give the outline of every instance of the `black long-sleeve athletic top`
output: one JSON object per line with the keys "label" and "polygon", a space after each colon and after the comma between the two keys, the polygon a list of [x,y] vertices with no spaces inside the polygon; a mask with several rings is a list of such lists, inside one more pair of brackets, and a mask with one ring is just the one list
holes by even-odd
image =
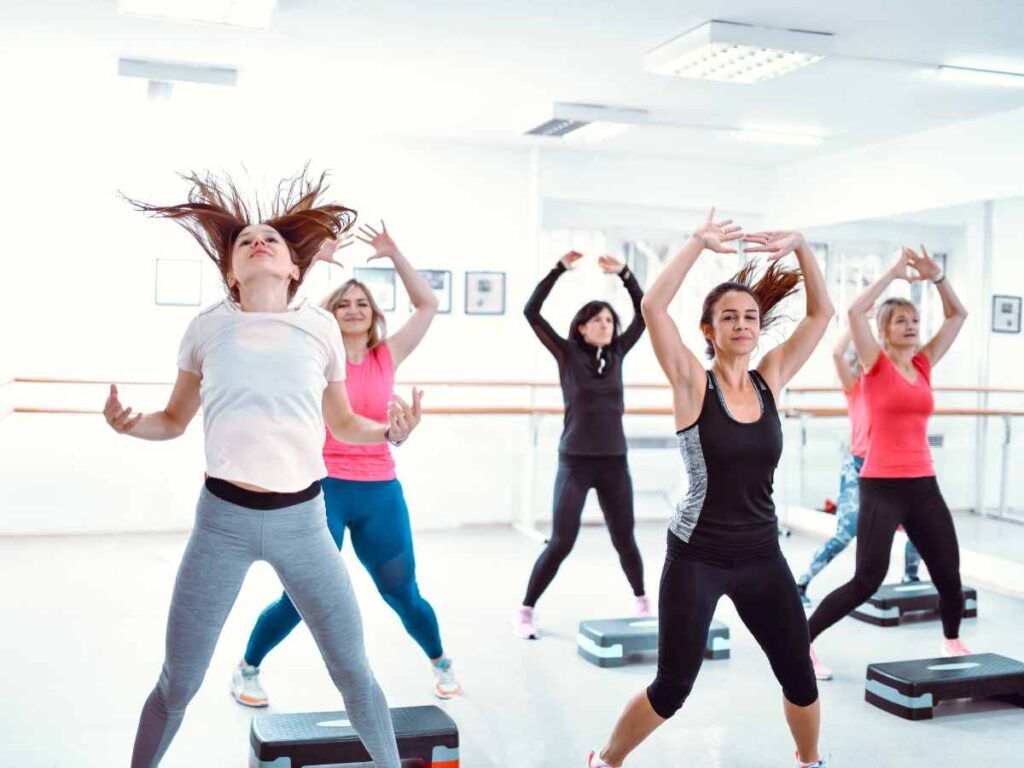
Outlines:
{"label": "black long-sleeve athletic top", "polygon": [[628,327],[606,347],[600,348],[560,337],[541,314],[541,308],[558,278],[567,270],[560,261],[539,283],[525,306],[525,315],[537,336],[557,360],[564,404],[564,427],[559,447],[561,454],[591,456],[625,455],[627,451],[622,422],[624,410],[622,360],[643,334],[645,327],[640,308],[643,291],[631,272],[626,267],[619,275],[632,300],[635,315]]}

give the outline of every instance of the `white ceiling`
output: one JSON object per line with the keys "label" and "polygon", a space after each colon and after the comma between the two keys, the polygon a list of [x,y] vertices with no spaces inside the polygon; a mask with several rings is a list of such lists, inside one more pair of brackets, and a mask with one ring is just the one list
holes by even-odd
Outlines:
{"label": "white ceiling", "polygon": [[[652,0],[630,3],[599,0],[548,2],[473,0],[396,1],[280,0],[272,29],[263,31],[118,16],[116,0],[36,0],[0,8],[0,42],[7,48],[7,67],[17,55],[22,94],[46,92],[46,98],[118,99],[119,109],[144,109],[141,87],[117,81],[115,61],[121,55],[238,66],[240,85],[228,94],[216,92],[217,106],[257,101],[269,95],[306,125],[356,124],[379,133],[546,146],[568,146],[567,140],[522,137],[522,132],[549,118],[554,100],[648,109],[654,121],[698,126],[743,127],[825,134],[827,140],[817,148],[740,143],[727,134],[653,125],[587,148],[674,155],[715,162],[769,164],[788,162],[1024,106],[1024,88],[979,87],[938,81],[922,67],[870,58],[1024,70],[1024,3],[1013,0],[732,0]],[[754,85],[701,82],[644,74],[643,52],[711,18],[832,32],[839,55],[780,78]],[[179,89],[175,103],[187,109],[189,95]]]}

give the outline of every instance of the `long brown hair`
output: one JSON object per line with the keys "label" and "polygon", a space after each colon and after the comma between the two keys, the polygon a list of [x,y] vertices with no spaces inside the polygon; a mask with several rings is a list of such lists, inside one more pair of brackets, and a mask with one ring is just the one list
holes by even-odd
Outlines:
{"label": "long brown hair", "polygon": [[387,334],[385,317],[366,284],[353,278],[345,282],[322,301],[320,306],[334,316],[345,294],[353,288],[360,288],[365,294],[368,300],[372,314],[371,326],[369,330],[367,347],[372,350],[386,339]]}
{"label": "long brown hair", "polygon": [[[744,265],[739,272],[727,281],[719,284],[708,293],[704,301],[700,321],[701,327],[713,325],[713,315],[716,304],[723,295],[731,291],[745,292],[753,297],[759,308],[760,330],[764,331],[778,321],[780,317],[774,310],[781,301],[796,293],[803,277],[799,271],[781,266],[779,261],[772,262],[761,277],[755,282],[756,261],[752,260]],[[712,340],[706,339],[706,354],[709,359],[714,358],[715,354]]]}
{"label": "long brown hair", "polygon": [[180,175],[191,184],[187,203],[168,206],[149,204],[123,196],[134,208],[155,217],[172,219],[189,232],[218,267],[227,292],[237,304],[240,300],[238,288],[229,286],[227,276],[231,268],[231,253],[237,237],[246,226],[256,223],[269,225],[279,232],[288,247],[292,262],[299,267],[299,279],[288,286],[288,301],[293,298],[313,261],[315,255],[325,240],[337,238],[355,224],[357,211],[338,204],[318,204],[318,199],[326,190],[326,172],[317,179],[309,177],[307,166],[300,173],[279,183],[270,205],[264,208],[258,197],[254,198],[255,208],[251,209],[231,177],[218,178],[208,172],[201,176],[194,172]]}

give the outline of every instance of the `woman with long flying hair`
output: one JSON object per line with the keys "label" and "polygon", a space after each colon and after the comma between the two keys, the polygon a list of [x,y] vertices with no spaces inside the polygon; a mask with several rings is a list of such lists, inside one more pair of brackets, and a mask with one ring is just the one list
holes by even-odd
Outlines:
{"label": "woman with long flying hair", "polygon": [[[799,232],[764,232],[746,236],[730,221],[714,222],[714,208],[651,286],[641,305],[655,353],[671,384],[678,440],[689,482],[687,494],[677,505],[669,526],[667,554],[660,587],[658,668],[654,683],[631,699],[602,751],[591,753],[587,766],[620,766],[632,751],[680,708],[690,693],[702,663],[707,635],[719,598],[730,596],[740,617],[764,651],[783,692],[783,710],[797,748],[797,765],[802,768],[825,766],[818,752],[820,705],[810,657],[807,624],[793,576],[781,552],[773,498],[773,476],[783,448],[782,429],[776,405],[781,390],[807,360],[822,337],[834,312],[814,255]],[[704,300],[700,326],[712,364],[708,371],[684,342],[668,310],[683,281],[703,251],[737,253],[727,243],[741,239],[753,244],[747,251],[769,253],[770,266],[756,282],[750,262],[733,279],[714,287]],[[749,365],[764,330],[777,322],[776,305],[795,291],[802,279],[806,292],[806,315],[786,340],[766,354],[754,370]],[[799,271],[780,266],[780,258],[795,252]]]}
{"label": "woman with long flying hair", "polygon": [[[400,618],[406,630],[432,662],[435,696],[444,699],[457,695],[461,689],[443,649],[438,622],[434,609],[420,594],[416,578],[412,535],[409,513],[388,444],[356,445],[339,441],[328,432],[323,450],[328,476],[322,481],[328,527],[339,550],[348,529],[355,553],[371,575],[381,596]],[[394,333],[388,337],[385,318],[366,285],[352,278],[327,296],[322,306],[339,325],[346,355],[346,391],[357,415],[384,422],[394,389],[395,371],[419,346],[437,313],[438,301],[431,288],[401,252],[382,222],[380,231],[364,224],[357,238],[375,248],[370,260],[390,259],[415,307],[412,316]],[[253,629],[243,659],[233,673],[232,692],[238,702],[248,706],[266,706],[269,701],[258,676],[263,658],[302,620],[286,592],[263,611]],[[326,259],[345,243],[335,240],[326,244],[319,257]]]}
{"label": "woman with long flying hair", "polygon": [[319,203],[325,177],[312,181],[304,174],[281,184],[269,210],[249,210],[233,183],[191,174],[188,202],[165,207],[131,200],[138,210],[177,222],[192,234],[218,267],[229,296],[192,319],[179,348],[177,380],[165,409],[144,415],[123,407],[113,384],[103,414],[114,431],[149,441],[179,437],[202,405],[207,474],[198,501],[195,524],[177,574],[167,623],[165,660],[158,682],[143,707],[134,746],[131,768],[157,766],[181,724],[188,703],[199,688],[224,623],[253,561],[269,561],[314,637],[351,720],[376,765],[399,768],[400,762],[388,706],[366,659],[360,615],[352,586],[328,530],[320,481],[326,473],[322,451],[325,424],[337,437],[355,445],[404,441],[420,420],[420,394],[414,390],[411,407],[395,396],[383,425],[354,414],[345,390],[345,354],[335,318],[306,302],[290,303],[323,242],[337,239],[354,224],[356,212],[341,205]]}

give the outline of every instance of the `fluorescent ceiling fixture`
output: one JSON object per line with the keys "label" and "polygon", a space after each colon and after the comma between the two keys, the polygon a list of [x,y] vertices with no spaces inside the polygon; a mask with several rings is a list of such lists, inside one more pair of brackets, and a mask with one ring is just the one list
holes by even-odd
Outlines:
{"label": "fluorescent ceiling fixture", "polygon": [[118,74],[125,77],[133,77],[165,83],[182,82],[190,82],[231,87],[237,84],[237,70],[233,68],[208,66],[186,63],[149,60],[119,58],[118,63]]}
{"label": "fluorescent ceiling fixture", "polygon": [[816,146],[823,143],[824,137],[806,134],[789,133],[743,129],[733,131],[734,136],[739,140],[757,143],[769,143],[791,145]]}
{"label": "fluorescent ceiling fixture", "polygon": [[556,102],[551,119],[529,130],[525,134],[558,138],[569,136],[588,142],[603,141],[622,134],[634,127],[648,123],[649,113],[645,110],[608,107],[601,105]]}
{"label": "fluorescent ceiling fixture", "polygon": [[595,143],[608,140],[621,135],[631,130],[634,126],[629,124],[619,123],[593,122],[595,123],[589,123],[571,133],[570,138],[574,139],[578,139],[588,143]]}
{"label": "fluorescent ceiling fixture", "polygon": [[730,22],[710,21],[659,46],[645,55],[644,67],[647,72],[689,78],[741,83],[755,83],[785,74],[817,62],[832,52],[832,35],[828,33],[777,29]]}
{"label": "fluorescent ceiling fixture", "polygon": [[254,28],[269,28],[277,0],[119,0],[119,12],[124,14],[190,21],[196,21]]}
{"label": "fluorescent ceiling fixture", "polygon": [[1024,73],[1017,73],[942,65],[938,69],[938,76],[943,79],[953,81],[979,85],[1020,87],[1024,87]]}

